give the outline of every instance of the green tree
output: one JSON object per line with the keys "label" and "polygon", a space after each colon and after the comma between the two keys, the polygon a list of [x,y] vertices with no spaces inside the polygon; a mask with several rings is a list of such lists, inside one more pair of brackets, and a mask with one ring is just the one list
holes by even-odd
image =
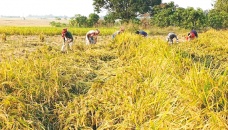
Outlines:
{"label": "green tree", "polygon": [[51,23],[50,21],[50,25],[55,27],[59,27],[66,26],[66,24],[63,24],[59,22],[52,21]]}
{"label": "green tree", "polygon": [[85,27],[87,27],[87,17],[85,16],[79,15],[81,14],[76,14],[75,16],[71,18],[70,23],[71,26]]}
{"label": "green tree", "polygon": [[195,9],[191,7],[192,8],[187,8],[186,11],[186,13],[188,17],[187,16],[187,21],[186,21],[191,29],[193,26],[194,28],[198,28],[203,27],[203,26],[206,22],[205,21],[205,16],[203,10],[199,8],[196,10]]}
{"label": "green tree", "polygon": [[55,17],[56,20],[61,20],[61,18],[59,17]]}
{"label": "green tree", "polygon": [[183,17],[183,13],[185,10],[186,9],[180,7],[178,8],[177,8],[173,14],[170,18],[171,18],[170,21],[171,19],[172,26],[177,26],[181,27],[183,22],[185,19]]}
{"label": "green tree", "polygon": [[219,29],[226,28],[228,27],[228,13],[227,13],[223,11],[220,12],[214,9],[215,10],[210,10],[208,14],[208,22],[209,26],[215,29]]}
{"label": "green tree", "polygon": [[174,12],[175,12],[176,8],[176,5],[175,7],[174,2],[170,2],[170,3],[167,4],[167,3],[159,5],[154,6],[153,11],[152,23],[155,25],[159,26],[160,27],[166,27],[172,25],[174,25],[174,23],[170,23],[175,21],[173,20],[172,20]]}
{"label": "green tree", "polygon": [[187,28],[202,28],[206,26],[207,21],[205,12],[201,9],[199,7],[196,11],[195,9],[191,7],[186,9],[178,7],[178,5],[175,5],[174,2],[169,2],[171,3],[166,3],[159,5],[154,6],[153,8],[153,12],[152,23],[157,26],[162,27],[175,26]]}
{"label": "green tree", "polygon": [[74,18],[70,18],[69,23],[70,26],[74,27],[78,25],[75,19]]}
{"label": "green tree", "polygon": [[87,21],[87,22],[90,27],[95,25],[98,21],[99,19],[99,15],[95,14],[96,13],[91,13],[89,16],[88,20]]}
{"label": "green tree", "polygon": [[133,19],[141,14],[148,13],[152,13],[152,8],[154,5],[158,5],[161,4],[162,0],[94,0],[93,4],[95,8],[95,11],[99,13],[101,10],[102,9],[107,9],[110,13],[114,13],[113,14],[117,19],[121,19],[125,21],[130,21],[128,20]]}
{"label": "green tree", "polygon": [[214,6],[216,10],[221,11],[226,11],[224,12],[228,13],[228,0],[216,0],[215,5],[216,6]]}
{"label": "green tree", "polygon": [[115,19],[116,19],[113,13],[110,13],[104,16],[104,20],[106,25],[111,26],[115,23]]}

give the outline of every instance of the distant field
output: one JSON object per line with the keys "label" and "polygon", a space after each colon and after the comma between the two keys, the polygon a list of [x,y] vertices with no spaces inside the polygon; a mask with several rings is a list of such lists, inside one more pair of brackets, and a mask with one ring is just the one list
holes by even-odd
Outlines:
{"label": "distant field", "polygon": [[62,20],[48,19],[32,18],[24,18],[26,19],[20,18],[0,18],[0,26],[45,26],[43,27],[48,26],[46,27],[50,26],[50,22],[54,21],[64,23],[68,23],[68,20]]}

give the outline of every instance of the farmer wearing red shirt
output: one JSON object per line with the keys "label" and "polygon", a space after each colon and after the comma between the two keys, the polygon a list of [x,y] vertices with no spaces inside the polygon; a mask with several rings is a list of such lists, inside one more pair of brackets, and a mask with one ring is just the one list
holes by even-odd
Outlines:
{"label": "farmer wearing red shirt", "polygon": [[194,30],[193,30],[189,33],[188,34],[188,35],[186,39],[186,40],[190,41],[188,40],[194,40],[192,39],[198,38],[198,33]]}
{"label": "farmer wearing red shirt", "polygon": [[67,50],[68,45],[71,51],[72,50],[73,42],[73,37],[71,33],[67,30],[67,28],[63,29],[62,31],[63,45],[62,44],[61,52],[66,52]]}

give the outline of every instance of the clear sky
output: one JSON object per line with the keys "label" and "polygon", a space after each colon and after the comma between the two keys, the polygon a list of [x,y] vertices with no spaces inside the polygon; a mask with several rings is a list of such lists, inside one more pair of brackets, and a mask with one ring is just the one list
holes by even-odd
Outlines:
{"label": "clear sky", "polygon": [[68,16],[72,17],[73,16],[76,14],[80,14],[86,16],[87,16],[91,13],[94,13],[92,4],[93,2],[93,0],[1,0],[0,5],[0,15],[9,16],[28,16],[29,14],[34,15],[47,15],[51,14],[55,15]]}
{"label": "clear sky", "polygon": [[[0,15],[7,16],[21,16],[25,17],[31,14],[32,15],[49,15],[49,14],[61,16],[67,16],[71,17],[75,15],[76,14],[80,14],[84,16],[88,16],[90,13],[94,13],[92,4],[94,0],[1,0],[0,7]],[[204,10],[210,9],[212,8],[211,4],[212,4],[214,0],[163,0],[163,3],[173,1],[181,7],[192,7],[196,8],[198,7],[203,9]],[[101,15],[105,15],[105,12],[98,14]]]}

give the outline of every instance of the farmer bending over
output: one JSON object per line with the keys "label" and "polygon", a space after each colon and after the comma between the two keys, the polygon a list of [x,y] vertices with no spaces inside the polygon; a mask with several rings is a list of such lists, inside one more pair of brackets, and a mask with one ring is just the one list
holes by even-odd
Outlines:
{"label": "farmer bending over", "polygon": [[66,52],[68,47],[68,44],[71,51],[72,50],[73,42],[73,37],[71,33],[67,30],[67,28],[63,29],[62,31],[63,45],[62,44],[61,52]]}
{"label": "farmer bending over", "polygon": [[147,37],[147,33],[145,31],[141,30],[137,30],[135,33],[140,35],[144,37]]}
{"label": "farmer bending over", "polygon": [[114,38],[118,35],[124,32],[125,31],[124,28],[121,27],[121,28],[112,35],[112,38]]}
{"label": "farmer bending over", "polygon": [[175,38],[177,43],[178,43],[178,39],[176,34],[171,32],[171,34],[170,32],[167,36],[167,42],[173,44],[173,39]]}
{"label": "farmer bending over", "polygon": [[97,37],[100,32],[97,28],[96,30],[91,30],[86,33],[86,45],[92,44],[96,44],[97,40]]}
{"label": "farmer bending over", "polygon": [[190,41],[188,40],[194,40],[192,39],[198,38],[198,33],[194,30],[193,30],[189,33],[188,34],[188,35],[186,39],[186,40]]}

